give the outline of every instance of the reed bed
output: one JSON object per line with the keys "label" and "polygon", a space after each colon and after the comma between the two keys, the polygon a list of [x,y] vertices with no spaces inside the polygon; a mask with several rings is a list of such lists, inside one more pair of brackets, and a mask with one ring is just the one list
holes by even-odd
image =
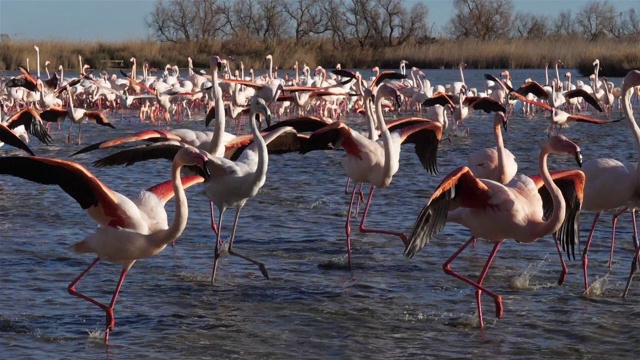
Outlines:
{"label": "reed bed", "polygon": [[73,42],[61,40],[27,40],[0,42],[0,70],[16,70],[18,65],[26,66],[26,59],[30,57],[31,65],[35,67],[35,54],[32,45],[38,45],[41,52],[41,61],[49,60],[56,67],[61,64],[67,69],[78,69],[78,55],[82,55],[83,61],[98,69],[105,69],[109,64],[103,60],[124,60],[124,67],[129,67],[129,58],[136,57],[139,63],[147,60],[152,67],[160,68],[167,64],[175,64],[181,67],[187,67],[187,55],[193,59],[195,67],[204,68],[209,66],[208,57],[212,54],[232,56],[235,62],[243,61],[246,68],[262,68],[266,67],[265,54],[273,54],[274,65],[282,69],[290,69],[295,61],[313,66],[333,67],[338,63],[347,68],[365,68],[375,66],[386,68],[396,68],[401,60],[407,60],[411,66],[422,68],[456,68],[463,62],[470,68],[504,69],[541,68],[560,59],[567,68],[577,68],[586,75],[592,71],[591,63],[597,58],[601,60],[603,74],[615,75],[631,69],[640,68],[640,53],[639,38],[588,40],[578,37],[551,37],[540,39],[510,39],[482,42],[475,39],[454,40],[450,39],[432,39],[427,43],[412,43],[397,47],[363,48],[355,44],[336,44],[330,39],[317,39],[298,44],[291,40],[279,40],[266,42],[248,37],[233,40],[183,43],[165,43],[147,40],[114,42]]}

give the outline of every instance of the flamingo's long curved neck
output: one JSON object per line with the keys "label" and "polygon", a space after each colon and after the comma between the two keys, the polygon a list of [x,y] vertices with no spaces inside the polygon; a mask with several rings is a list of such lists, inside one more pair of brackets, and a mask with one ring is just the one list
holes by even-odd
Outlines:
{"label": "flamingo's long curved neck", "polygon": [[[258,183],[266,178],[266,174],[268,166],[268,153],[266,144],[262,136],[259,131],[256,123],[259,119],[259,115],[255,106],[251,106],[251,111],[249,119],[251,131],[253,135],[253,141],[256,143],[257,147],[258,160],[256,170],[254,174],[256,183]],[[265,105],[263,108],[265,115],[270,114],[268,109]]]}
{"label": "flamingo's long curved neck", "polygon": [[545,145],[541,151],[539,157],[539,172],[542,178],[544,184],[549,191],[553,202],[553,210],[551,215],[548,220],[537,223],[537,228],[533,229],[532,233],[536,238],[556,232],[560,227],[564,219],[566,211],[565,202],[560,190],[553,181],[549,173],[547,165],[547,161],[549,153],[549,145]]}
{"label": "flamingo's long curved neck", "polygon": [[461,82],[464,84],[466,84],[464,78],[463,70],[463,66],[462,63],[459,67],[460,72]]}
{"label": "flamingo's long curved neck", "polygon": [[273,60],[271,56],[268,58],[269,62],[269,67],[268,78],[269,80],[273,80]]}
{"label": "flamingo's long curved neck", "polygon": [[502,124],[502,118],[497,114],[494,121],[494,133],[497,147],[498,163],[498,167],[500,170],[500,175],[499,182],[504,185],[507,181],[508,175],[505,166],[505,149],[502,135],[500,127]]}
{"label": "flamingo's long curved neck", "polygon": [[158,247],[165,246],[178,238],[186,227],[188,216],[188,204],[184,189],[181,180],[180,171],[183,165],[178,161],[174,161],[171,170],[172,183],[175,196],[175,213],[173,221],[163,234],[164,235],[153,239]]}
{"label": "flamingo's long curved neck", "polygon": [[599,61],[596,61],[596,63],[594,71],[595,78],[593,88],[595,92],[599,86],[598,76],[600,64]]}
{"label": "flamingo's long curved neck", "polygon": [[39,79],[41,78],[40,67],[40,52],[38,47],[36,46],[34,46],[35,50],[36,50],[37,58],[37,79]]}
{"label": "flamingo's long curved neck", "polygon": [[132,78],[133,80],[137,80],[137,76],[136,72],[137,68],[136,59],[134,58],[132,58],[133,62],[132,67]]}
{"label": "flamingo's long curved neck", "polygon": [[372,102],[370,94],[365,94],[365,91],[362,79],[359,76],[357,79],[356,86],[358,93],[362,95],[363,99],[363,107],[368,121],[369,139],[375,141],[379,138],[376,130],[376,122],[374,118],[373,110],[372,106]]}
{"label": "flamingo's long curved neck", "polygon": [[212,140],[210,144],[209,153],[216,157],[220,157],[224,156],[225,147],[222,140],[225,129],[225,121],[226,123],[223,98],[221,89],[218,82],[218,71],[217,64],[212,64],[213,75],[212,78],[214,98],[216,109],[216,115],[214,127],[214,132]]}
{"label": "flamingo's long curved neck", "polygon": [[375,105],[377,120],[378,127],[380,132],[380,137],[383,143],[385,157],[384,162],[384,166],[383,175],[386,177],[391,177],[394,172],[392,166],[392,160],[393,162],[391,148],[392,142],[391,135],[386,125],[382,109],[382,101],[384,97],[379,92],[375,99]]}
{"label": "flamingo's long curved neck", "polygon": [[634,87],[630,86],[628,89],[624,90],[623,89],[622,98],[624,106],[624,111],[629,124],[633,133],[637,151],[638,156],[635,174],[637,184],[640,185],[640,128],[636,122],[633,113],[631,106],[631,98]]}
{"label": "flamingo's long curved neck", "polygon": [[558,62],[557,61],[555,67],[556,75],[556,79],[557,83],[554,85],[559,87],[561,82],[560,79],[558,66]]}
{"label": "flamingo's long curved neck", "polygon": [[549,85],[549,79],[548,68],[548,64],[545,64],[545,85]]}

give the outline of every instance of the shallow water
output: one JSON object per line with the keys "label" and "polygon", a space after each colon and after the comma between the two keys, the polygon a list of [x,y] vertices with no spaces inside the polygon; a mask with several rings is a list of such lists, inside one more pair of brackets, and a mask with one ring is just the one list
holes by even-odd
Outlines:
{"label": "shallow water", "polygon": [[[0,346],[5,356],[16,358],[237,358],[363,358],[369,356],[395,358],[434,357],[571,357],[628,356],[635,348],[640,287],[635,281],[627,301],[621,298],[632,256],[631,228],[628,213],[619,222],[613,268],[608,271],[610,215],[601,218],[590,253],[590,280],[599,286],[595,296],[584,297],[580,260],[568,262],[569,274],[563,287],[556,285],[560,267],[551,236],[529,245],[507,241],[500,249],[484,283],[486,287],[503,296],[504,317],[496,320],[492,298],[483,296],[485,329],[478,329],[474,290],[442,271],[442,264],[469,236],[468,230],[451,223],[413,259],[404,259],[401,241],[393,236],[359,233],[353,225],[353,270],[345,270],[344,224],[348,198],[344,193],[345,176],[340,164],[342,152],[313,152],[306,155],[292,154],[270,156],[267,183],[242,210],[234,249],[266,263],[271,279],[264,279],[254,264],[223,254],[214,287],[209,282],[213,253],[213,235],[209,223],[209,205],[200,185],[187,190],[190,214],[188,225],[178,243],[154,257],[138,261],[129,272],[115,308],[116,325],[107,347],[102,343],[105,313],[92,304],[67,294],[67,286],[94,258],[73,253],[65,248],[91,233],[97,227],[72,198],[60,190],[3,175],[0,185],[0,228],[2,232],[0,318]],[[421,167],[410,145],[403,148],[400,168],[389,188],[377,190],[367,222],[371,227],[410,232],[418,213],[444,175],[466,162],[468,152],[493,144],[492,116],[477,113],[465,122],[472,129],[469,137],[453,137],[453,143],[443,142],[438,153],[439,176],[430,176]],[[562,132],[581,146],[585,160],[611,156],[629,163],[637,160],[636,149],[625,121],[605,126],[574,124]],[[128,167],[94,168],[90,162],[112,151],[97,151],[72,158],[88,167],[109,187],[129,196],[169,178],[169,161],[157,160]],[[522,173],[535,174],[539,145],[546,137],[547,119],[527,119],[515,114],[505,135],[505,144],[516,156]],[[76,288],[108,303],[121,269],[118,265],[100,263]],[[118,130],[86,124],[83,128],[83,145],[151,127],[124,113],[110,115]],[[474,279],[479,274],[492,246],[481,240],[458,257],[451,268]],[[31,141],[30,147],[40,156],[66,159],[82,146],[65,144],[67,123],[60,132],[54,125],[54,146],[46,147]],[[457,70],[426,71],[433,84],[458,80]],[[515,84],[527,76],[543,81],[543,70],[512,71]],[[576,168],[572,158],[557,156],[550,159],[552,169]],[[485,70],[465,71],[467,84],[481,87]],[[203,129],[202,115],[173,127]],[[582,213],[583,245],[594,214]],[[234,212],[228,211],[222,228],[226,240],[229,234]],[[3,146],[3,156],[23,154]],[[173,217],[173,201],[167,204],[170,221]],[[347,121],[362,127],[359,117]],[[621,117],[616,109],[612,118]]]}

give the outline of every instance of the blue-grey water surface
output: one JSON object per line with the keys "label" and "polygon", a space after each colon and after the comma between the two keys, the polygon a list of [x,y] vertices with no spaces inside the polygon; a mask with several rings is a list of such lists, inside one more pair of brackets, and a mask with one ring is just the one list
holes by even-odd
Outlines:
{"label": "blue-grey water surface", "polygon": [[[209,203],[200,185],[188,189],[189,213],[188,226],[174,248],[168,247],[155,257],[138,261],[127,276],[115,308],[116,325],[108,346],[103,345],[104,311],[67,293],[67,286],[94,258],[90,255],[77,255],[65,248],[91,233],[97,226],[73,199],[56,186],[45,186],[4,175],[0,179],[1,278],[0,315],[0,347],[3,358],[60,358],[83,359],[269,358],[326,359],[471,357],[476,358],[577,358],[628,357],[637,349],[640,285],[634,281],[627,301],[621,298],[633,252],[629,214],[621,216],[612,271],[607,267],[611,221],[610,213],[602,217],[590,253],[590,280],[605,288],[599,295],[584,297],[580,260],[568,262],[569,274],[564,285],[556,286],[560,264],[550,235],[532,244],[517,244],[510,239],[501,247],[485,281],[485,286],[503,296],[504,317],[497,320],[492,299],[483,296],[485,328],[479,329],[473,288],[443,273],[441,264],[469,238],[469,230],[451,223],[413,259],[404,258],[402,242],[394,236],[359,233],[353,220],[353,270],[321,265],[346,263],[344,223],[349,199],[343,192],[346,178],[340,164],[342,151],[270,155],[267,181],[259,193],[242,209],[234,249],[266,263],[271,279],[265,279],[253,264],[223,254],[215,285],[209,283],[215,239],[209,223]],[[468,152],[493,145],[492,116],[476,112],[466,122],[472,133],[441,144],[438,155],[439,176],[424,172],[411,146],[403,147],[400,167],[389,188],[376,190],[367,225],[409,233],[420,210],[444,175],[465,163]],[[609,156],[631,164],[637,161],[636,147],[626,122],[607,125],[574,124],[561,132],[581,146],[585,160]],[[128,196],[170,178],[168,160],[156,160],[128,167],[94,168],[90,162],[113,151],[105,150],[71,158],[89,168],[109,187]],[[522,118],[518,107],[503,138],[525,174],[536,174],[539,145],[546,138],[547,118]],[[117,130],[87,124],[83,125],[83,145],[153,127],[139,122],[129,111],[109,115]],[[100,263],[76,289],[108,303],[120,272],[120,265]],[[493,245],[482,240],[470,247],[451,265],[454,270],[476,279]],[[29,144],[38,156],[67,159],[82,146],[65,144],[67,121],[60,130],[52,126],[55,145],[46,147],[33,141]],[[458,70],[426,70],[432,84],[458,81]],[[528,77],[544,82],[544,70],[511,71],[515,86]],[[568,156],[551,156],[551,169],[576,168],[574,161]],[[466,70],[466,83],[482,88],[484,70]],[[203,114],[196,114],[193,119],[170,127],[204,129]],[[594,214],[583,213],[581,250]],[[233,218],[233,210],[226,212],[222,233],[228,239]],[[23,154],[6,146],[0,149],[3,156]],[[347,123],[362,128],[363,119],[351,116]],[[175,204],[171,200],[166,206],[171,222]],[[611,118],[622,117],[616,109]]]}

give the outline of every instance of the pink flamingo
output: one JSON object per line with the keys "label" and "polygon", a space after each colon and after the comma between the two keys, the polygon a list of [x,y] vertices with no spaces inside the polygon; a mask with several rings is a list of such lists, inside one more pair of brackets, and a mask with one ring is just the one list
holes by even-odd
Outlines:
{"label": "pink flamingo", "polygon": [[[205,163],[208,159],[194,148],[185,148],[179,152],[172,164],[170,181],[155,186],[141,193],[137,199],[132,200],[110,189],[84,167],[80,164],[64,160],[35,157],[0,157],[0,174],[10,175],[47,185],[57,185],[76,200],[99,225],[97,231],[69,248],[76,253],[95,253],[97,257],[68,287],[69,293],[93,303],[106,312],[105,344],[108,340],[110,331],[115,327],[114,309],[116,300],[128,271],[137,260],[153,256],[163,250],[166,245],[179,237],[187,224],[188,208],[184,188],[203,181],[203,177],[197,176],[180,179],[180,169],[186,165],[199,167],[207,174]],[[101,260],[122,264],[122,271],[111,301],[108,306],[76,290],[76,285]],[[175,218],[169,227],[164,205],[175,193],[176,199]]]}
{"label": "pink flamingo", "polygon": [[382,112],[382,100],[386,97],[396,98],[399,93],[393,87],[383,84],[378,87],[375,97],[375,104],[380,134],[380,141],[375,141],[351,129],[340,121],[335,122],[314,132],[309,138],[310,148],[315,144],[322,146],[330,142],[345,149],[346,155],[342,162],[342,166],[345,170],[348,177],[354,181],[355,185],[352,192],[345,227],[347,246],[348,264],[351,268],[351,236],[350,219],[358,183],[367,183],[371,185],[371,190],[363,214],[360,226],[360,232],[371,232],[395,235],[401,238],[406,246],[408,242],[405,233],[385,230],[365,229],[364,224],[373,194],[374,187],[383,188],[388,186],[399,167],[399,157],[401,144],[406,141],[416,143],[416,151],[424,167],[437,174],[436,159],[437,148],[442,134],[442,125],[428,120],[400,128],[394,132],[390,132],[384,120]]}
{"label": "pink flamingo", "polygon": [[[482,283],[498,249],[504,240],[512,238],[518,242],[530,243],[544,236],[558,231],[563,224],[567,210],[567,205],[560,190],[553,180],[564,179],[579,185],[584,178],[578,170],[557,173],[554,179],[548,171],[547,160],[549,154],[569,153],[574,156],[579,165],[582,161],[579,147],[562,135],[549,137],[542,145],[539,160],[540,179],[536,180],[525,176],[516,177],[508,186],[494,181],[476,178],[468,167],[460,167],[445,177],[420,213],[410,237],[410,242],[405,251],[405,256],[412,257],[432,238],[442,230],[446,222],[456,222],[470,229],[473,236],[443,264],[443,268],[445,272],[475,288],[480,327],[484,327],[480,296],[483,291],[494,299],[497,318],[503,315],[502,297],[483,287]],[[495,244],[477,282],[462,276],[451,270],[450,265],[461,252],[473,241],[475,237],[485,238]],[[563,227],[567,236],[576,235],[573,224]],[[538,189],[542,183],[548,191],[548,196],[541,196]],[[574,195],[581,197],[581,186],[574,186]],[[552,204],[545,204],[545,199],[551,198]],[[546,220],[544,215],[551,213]]]}

